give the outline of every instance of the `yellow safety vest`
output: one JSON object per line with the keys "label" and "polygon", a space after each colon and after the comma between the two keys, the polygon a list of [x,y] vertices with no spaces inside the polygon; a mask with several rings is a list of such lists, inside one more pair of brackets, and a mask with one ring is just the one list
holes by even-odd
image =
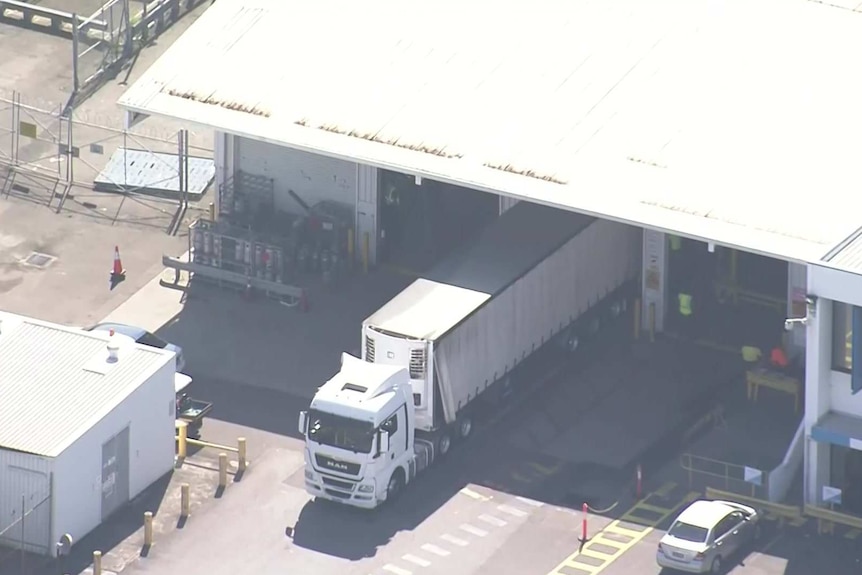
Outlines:
{"label": "yellow safety vest", "polygon": [[684,316],[688,316],[692,315],[692,296],[681,292],[678,296],[679,300],[679,310],[680,314]]}
{"label": "yellow safety vest", "polygon": [[760,360],[762,353],[760,349],[756,347],[750,346],[743,346],[741,352],[742,350],[742,356],[744,361],[748,363],[754,363]]}
{"label": "yellow safety vest", "polygon": [[681,248],[681,237],[674,235],[669,235],[669,241],[670,247],[672,251],[679,251]]}

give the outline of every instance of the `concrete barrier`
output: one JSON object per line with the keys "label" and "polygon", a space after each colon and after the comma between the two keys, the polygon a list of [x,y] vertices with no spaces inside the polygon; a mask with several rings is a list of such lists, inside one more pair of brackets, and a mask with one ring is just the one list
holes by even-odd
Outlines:
{"label": "concrete barrier", "polygon": [[862,517],[853,516],[812,505],[805,504],[803,511],[805,516],[817,519],[818,525],[818,534],[828,533],[830,534],[834,533],[834,527],[837,523],[853,529],[862,530]]}
{"label": "concrete barrier", "polygon": [[109,32],[107,23],[92,16],[88,18],[75,15],[71,13],[42,6],[35,5],[17,0],[0,0],[0,21],[7,23],[29,27],[60,35],[71,36],[74,28],[73,20],[77,19],[77,26],[80,34],[89,36],[92,32],[100,35]]}
{"label": "concrete barrier", "polygon": [[708,487],[705,492],[707,499],[732,501],[747,505],[766,513],[767,517],[771,517],[778,520],[779,526],[783,526],[785,522],[800,522],[803,518],[803,513],[801,507],[791,505],[775,503],[768,501],[735,493],[722,491]]}

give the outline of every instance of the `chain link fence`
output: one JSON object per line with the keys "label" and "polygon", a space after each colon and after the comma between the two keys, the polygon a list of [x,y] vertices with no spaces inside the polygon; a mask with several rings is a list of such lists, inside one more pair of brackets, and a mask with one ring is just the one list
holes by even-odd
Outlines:
{"label": "chain link fence", "polygon": [[[122,222],[171,230],[176,219],[185,215],[185,209],[198,209],[197,199],[205,198],[204,192],[215,176],[212,147],[192,145],[182,131],[170,133],[141,130],[130,131],[109,118],[28,101],[16,92],[9,98],[0,97],[0,196],[13,196],[48,206],[58,212],[73,211],[115,223]],[[188,177],[190,161],[194,164],[193,177]]]}

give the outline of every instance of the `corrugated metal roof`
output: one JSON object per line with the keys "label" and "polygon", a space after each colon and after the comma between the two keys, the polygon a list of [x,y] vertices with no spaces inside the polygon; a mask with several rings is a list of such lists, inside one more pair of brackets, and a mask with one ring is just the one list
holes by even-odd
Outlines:
{"label": "corrugated metal roof", "polygon": [[134,344],[126,344],[119,349],[119,361],[113,364],[107,363],[109,334],[98,332],[85,332],[0,312],[0,443],[0,447],[54,458],[142,384],[146,377],[171,359],[172,354]]}
{"label": "corrugated metal roof", "polygon": [[823,261],[834,267],[850,272],[862,274],[862,227],[857,232],[839,245],[823,258]]}
{"label": "corrugated metal roof", "polygon": [[247,137],[581,211],[799,261],[818,261],[824,251],[858,227],[862,198],[857,189],[862,173],[862,76],[855,73],[862,48],[862,16],[852,11],[805,0],[572,0],[539,0],[501,5],[497,0],[366,0],[235,0],[214,4],[119,101],[130,111],[173,117]]}

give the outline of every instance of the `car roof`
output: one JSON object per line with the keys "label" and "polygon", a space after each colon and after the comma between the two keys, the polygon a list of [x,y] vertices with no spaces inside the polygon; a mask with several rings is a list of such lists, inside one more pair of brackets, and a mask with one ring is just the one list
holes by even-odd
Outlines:
{"label": "car roof", "polygon": [[143,328],[117,323],[101,323],[93,326],[92,330],[107,331],[114,330],[115,333],[129,337],[137,340],[147,333]]}
{"label": "car roof", "polygon": [[694,502],[681,513],[677,518],[678,521],[694,526],[708,529],[712,528],[725,517],[736,509],[723,502],[717,501],[699,500]]}

